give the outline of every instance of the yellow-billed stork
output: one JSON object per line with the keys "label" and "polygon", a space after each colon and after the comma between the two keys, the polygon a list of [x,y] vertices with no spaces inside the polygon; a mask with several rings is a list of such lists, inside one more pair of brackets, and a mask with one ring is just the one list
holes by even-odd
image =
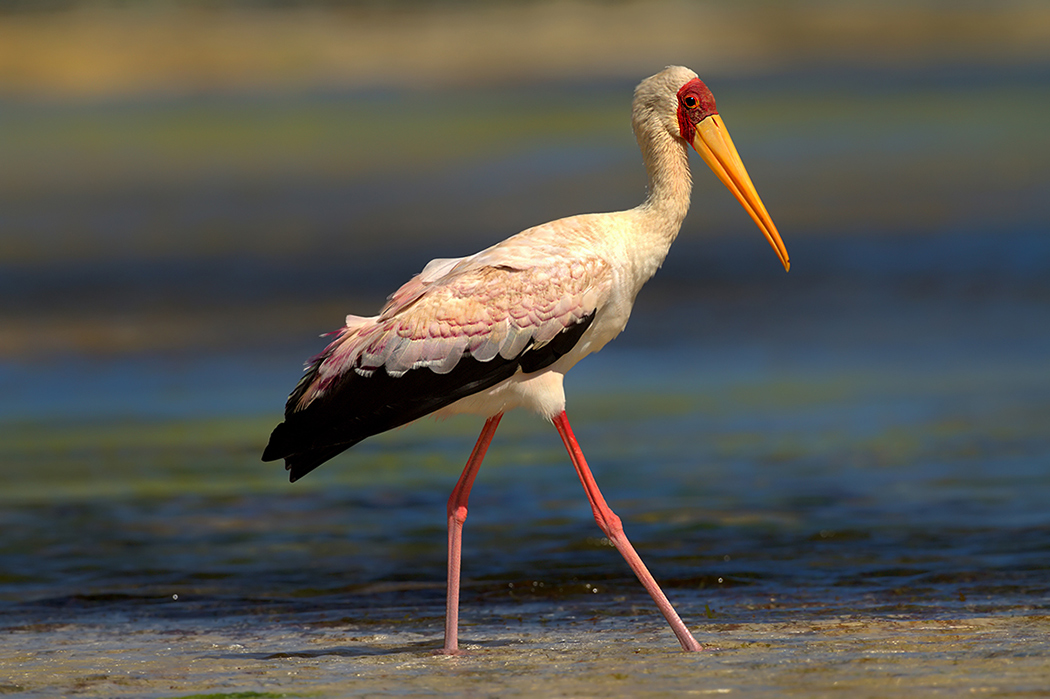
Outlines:
{"label": "yellow-billed stork", "polygon": [[336,339],[311,363],[287,401],[284,421],[273,430],[263,460],[284,459],[292,482],[366,438],[428,415],[476,413],[488,419],[448,502],[448,571],[444,653],[458,653],[458,617],[462,531],[471,487],[503,413],[518,406],[531,409],[553,423],[564,443],[585,490],[598,525],[648,590],[685,650],[701,649],[629,542],[619,519],[605,502],[572,431],[565,411],[564,374],[587,355],[599,350],[625,328],[637,293],[662,264],[690,206],[691,181],[687,148],[691,145],[749,213],[775,250],[785,270],[790,264],[784,244],[749,178],[706,85],[688,68],[670,67],[638,84],[634,95],[632,122],[649,177],[649,196],[637,208],[611,213],[578,215],[533,227],[469,257],[434,260],[392,295],[376,317],[348,316]]}

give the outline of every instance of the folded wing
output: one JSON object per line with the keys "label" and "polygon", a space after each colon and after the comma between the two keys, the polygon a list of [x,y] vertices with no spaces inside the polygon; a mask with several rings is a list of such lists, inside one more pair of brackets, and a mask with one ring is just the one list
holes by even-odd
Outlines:
{"label": "folded wing", "polygon": [[293,481],[363,439],[407,423],[502,382],[519,371],[531,373],[548,367],[578,344],[608,294],[612,281],[608,265],[598,258],[492,263],[492,254],[481,253],[471,258],[435,260],[394,294],[378,316],[365,318],[350,315],[337,337],[309,366],[287,402],[284,422],[273,431],[263,460],[285,459]]}

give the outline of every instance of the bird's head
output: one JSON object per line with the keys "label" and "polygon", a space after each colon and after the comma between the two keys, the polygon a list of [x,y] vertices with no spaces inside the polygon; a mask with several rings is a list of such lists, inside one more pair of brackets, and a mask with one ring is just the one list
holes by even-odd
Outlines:
{"label": "bird's head", "polygon": [[636,102],[636,109],[661,119],[671,134],[691,145],[745,209],[766,237],[786,270],[791,266],[785,245],[750,179],[716,106],[715,99],[709,88],[690,69],[672,66],[643,82],[636,93],[641,99]]}

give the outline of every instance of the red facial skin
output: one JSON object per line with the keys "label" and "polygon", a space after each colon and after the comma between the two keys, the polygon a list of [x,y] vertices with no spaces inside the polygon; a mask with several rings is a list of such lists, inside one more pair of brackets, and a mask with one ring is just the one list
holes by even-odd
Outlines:
{"label": "red facial skin", "polygon": [[695,125],[710,116],[717,113],[714,96],[705,84],[699,78],[694,78],[685,84],[677,93],[678,103],[677,115],[680,129],[681,137],[688,142],[692,142],[695,135]]}

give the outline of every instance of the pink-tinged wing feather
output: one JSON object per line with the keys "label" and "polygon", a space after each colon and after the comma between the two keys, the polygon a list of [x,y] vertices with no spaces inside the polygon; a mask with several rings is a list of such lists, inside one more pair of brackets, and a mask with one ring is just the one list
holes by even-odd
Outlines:
{"label": "pink-tinged wing feather", "polygon": [[421,272],[413,277],[390,296],[380,313],[381,316],[405,307],[417,299],[435,282],[447,277],[457,266],[467,264],[474,256],[459,258],[438,258],[430,261]]}
{"label": "pink-tinged wing feather", "polygon": [[414,369],[427,368],[440,375],[451,371],[465,354],[485,363],[498,355],[512,360],[528,347],[539,348],[595,311],[609,295],[614,277],[608,264],[596,256],[566,258],[563,250],[529,248],[529,255],[513,255],[514,250],[500,252],[498,246],[472,257],[453,260],[437,260],[393,294],[378,317],[364,318],[354,317],[321,356],[309,384],[297,392],[296,410],[302,410],[321,395],[347,371],[367,376],[382,368],[394,378]]}

